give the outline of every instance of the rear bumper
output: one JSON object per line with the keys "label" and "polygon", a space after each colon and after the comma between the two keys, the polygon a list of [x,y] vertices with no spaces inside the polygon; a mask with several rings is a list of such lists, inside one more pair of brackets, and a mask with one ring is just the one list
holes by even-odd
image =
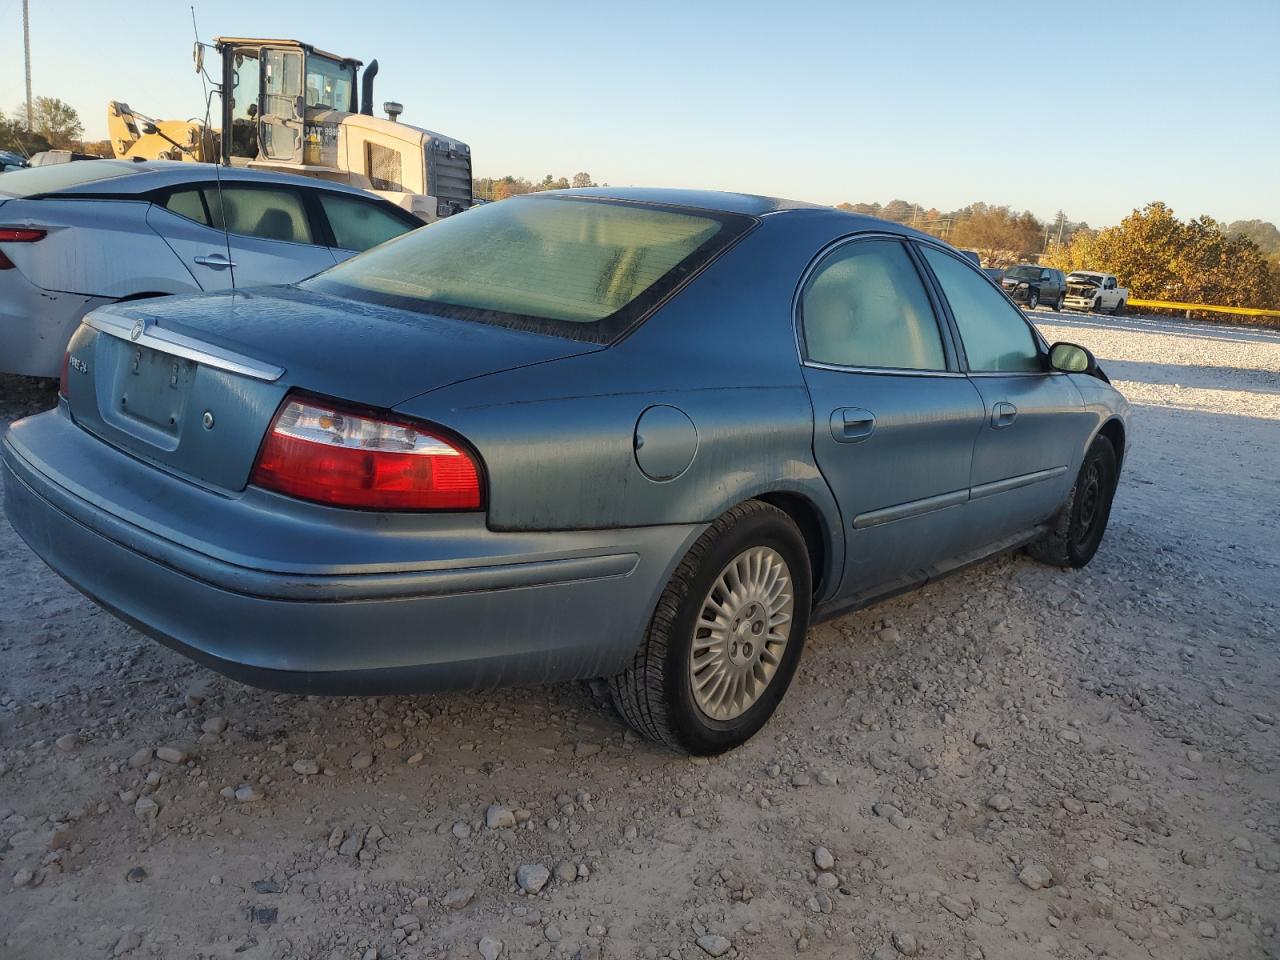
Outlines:
{"label": "rear bumper", "polygon": [[[195,487],[122,454],[76,427],[65,411],[52,411],[15,424],[2,444],[6,512],[14,528],[46,563],[94,601],[163,643],[231,677],[269,689],[342,694],[466,689],[606,675],[619,669],[635,650],[665,580],[702,527],[668,526],[629,530],[506,534],[487,531],[478,515],[419,518],[422,528],[394,530],[367,515],[368,528],[339,526],[352,512],[298,505],[302,521],[318,522],[332,514],[338,530],[308,531],[287,500],[254,490],[234,500]],[[240,545],[214,542],[210,529],[234,538],[250,528],[257,539]],[[228,519],[239,511],[245,527]],[[206,509],[192,513],[192,498]]]}
{"label": "rear bumper", "polygon": [[48,291],[34,285],[15,268],[0,271],[0,372],[30,376],[57,377],[67,343],[83,316],[96,307],[110,301],[106,298]]}

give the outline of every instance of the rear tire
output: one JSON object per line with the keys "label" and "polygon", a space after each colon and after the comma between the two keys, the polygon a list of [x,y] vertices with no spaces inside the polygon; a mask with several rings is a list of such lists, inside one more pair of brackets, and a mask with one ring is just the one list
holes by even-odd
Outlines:
{"label": "rear tire", "polygon": [[1059,295],[1054,308],[1055,312],[1061,313],[1064,309],[1065,299],[1065,293]]}
{"label": "rear tire", "polygon": [[1078,568],[1087,565],[1099,549],[1108,521],[1118,476],[1116,453],[1107,437],[1097,436],[1087,452],[1076,480],[1063,505],[1050,522],[1050,529],[1045,538],[1027,546],[1027,553],[1035,559],[1054,566]]}
{"label": "rear tire", "polygon": [[[812,590],[808,550],[798,527],[786,513],[759,500],[736,506],[712,523],[677,567],[657,604],[646,635],[629,666],[608,681],[613,704],[629,725],[650,739],[695,755],[715,755],[744,743],[768,721],[789,686],[799,662],[808,625]],[[755,603],[747,587],[753,577],[739,575],[743,569],[760,571],[775,578],[760,589],[765,601]],[[729,583],[748,592],[728,595],[723,588]],[[734,692],[711,704],[720,688]],[[723,617],[713,620],[706,614],[718,611]]]}
{"label": "rear tire", "polygon": [[1120,316],[1124,312],[1125,304],[1124,300],[1119,300],[1114,308],[1112,312],[1112,316]]}

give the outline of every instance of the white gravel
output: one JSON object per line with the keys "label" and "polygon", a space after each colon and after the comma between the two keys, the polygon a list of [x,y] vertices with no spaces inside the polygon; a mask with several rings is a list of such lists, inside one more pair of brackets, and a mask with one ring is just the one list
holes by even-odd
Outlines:
{"label": "white gravel", "polygon": [[[1009,557],[813,630],[797,680],[772,723],[745,748],[708,762],[681,758],[634,738],[583,684],[454,696],[321,700],[260,692],[220,679],[138,635],[71,591],[0,524],[0,957],[418,958],[439,957],[772,957],[891,958],[1276,957],[1280,872],[1280,334],[1201,325],[1040,315],[1047,336],[1088,345],[1134,404],[1133,443],[1106,542],[1089,569],[1068,573]],[[51,390],[0,377],[0,422],[49,404]],[[164,763],[161,744],[187,755]]]}

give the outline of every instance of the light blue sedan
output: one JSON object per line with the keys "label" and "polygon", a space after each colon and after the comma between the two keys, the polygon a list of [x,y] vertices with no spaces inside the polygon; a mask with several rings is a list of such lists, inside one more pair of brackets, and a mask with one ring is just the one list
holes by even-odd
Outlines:
{"label": "light blue sedan", "polygon": [[739,745],[766,723],[794,676],[809,625],[1020,546],[1053,565],[1083,566],[1100,547],[1126,448],[1125,403],[1083,347],[1048,343],[1003,292],[958,251],[906,227],[829,209],[752,196],[685,191],[594,189],[507,199],[391,241],[292,287],[119,304],[92,312],[70,341],[58,409],[15,423],[2,442],[7,514],[16,530],[63,577],[123,619],[210,667],[262,686],[325,693],[416,691],[605,676],[621,714],[647,737],[699,754]]}
{"label": "light blue sedan", "polygon": [[0,179],[0,372],[56,377],[67,341],[84,315],[103,304],[174,294],[296,282],[381,242],[423,225],[420,220],[392,204],[357,189],[285,174],[171,161],[84,160],[10,172]]}

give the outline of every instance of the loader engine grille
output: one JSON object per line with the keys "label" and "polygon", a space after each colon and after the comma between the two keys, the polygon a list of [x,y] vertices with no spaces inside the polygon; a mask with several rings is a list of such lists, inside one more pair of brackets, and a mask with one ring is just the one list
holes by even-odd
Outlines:
{"label": "loader engine grille", "polygon": [[470,207],[472,200],[472,171],[469,147],[465,144],[453,143],[436,138],[432,143],[428,176],[429,192],[442,202],[462,211]]}
{"label": "loader engine grille", "polygon": [[402,173],[402,155],[397,149],[372,142],[366,142],[366,173],[371,183],[372,189],[393,192],[403,192]]}

